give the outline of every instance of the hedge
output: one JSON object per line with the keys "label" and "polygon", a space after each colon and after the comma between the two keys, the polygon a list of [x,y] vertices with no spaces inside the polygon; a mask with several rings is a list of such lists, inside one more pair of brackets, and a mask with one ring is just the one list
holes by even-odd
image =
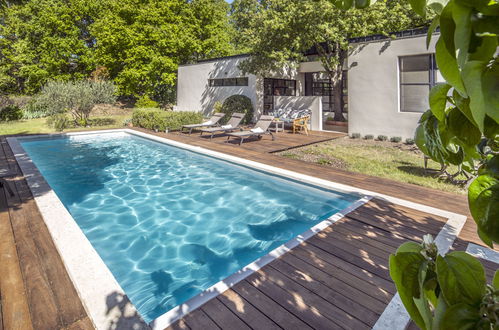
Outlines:
{"label": "hedge", "polygon": [[241,95],[232,95],[225,100],[221,108],[221,112],[225,113],[227,115],[219,121],[222,124],[226,124],[232,115],[232,114],[236,112],[246,114],[242,122],[244,124],[250,123],[253,119],[253,115],[254,111],[253,106],[251,100],[247,96]]}
{"label": "hedge", "polygon": [[153,130],[156,129],[163,131],[167,129],[172,130],[177,130],[181,129],[182,125],[202,123],[203,118],[202,114],[197,112],[181,112],[167,111],[156,109],[150,109],[144,108],[142,109],[134,109],[132,116],[132,124],[135,126]]}

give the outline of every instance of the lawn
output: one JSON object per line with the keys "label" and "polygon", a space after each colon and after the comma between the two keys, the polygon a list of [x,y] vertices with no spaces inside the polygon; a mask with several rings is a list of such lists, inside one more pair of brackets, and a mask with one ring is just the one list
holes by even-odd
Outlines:
{"label": "lawn", "polygon": [[[391,179],[402,182],[409,183],[454,193],[465,194],[465,189],[459,185],[439,179],[434,176],[436,171],[425,171],[423,161],[423,155],[415,145],[409,145],[398,143],[353,139],[346,137],[330,141],[285,151],[278,154],[285,157],[297,159],[332,167],[379,177]],[[428,167],[435,170],[441,169],[439,164],[429,160]],[[456,167],[450,167],[449,172],[454,174]]]}
{"label": "lawn", "polygon": [[[47,118],[39,118],[37,119],[33,119],[16,121],[6,122],[0,122],[0,135],[23,134],[50,133],[57,132],[54,128],[49,127],[46,123]],[[64,132],[72,131],[76,131],[100,129],[122,128],[124,120],[131,117],[131,113],[120,113],[120,114],[98,115],[100,116],[91,117],[91,120],[100,122],[95,125],[90,127],[77,127],[65,129]]]}

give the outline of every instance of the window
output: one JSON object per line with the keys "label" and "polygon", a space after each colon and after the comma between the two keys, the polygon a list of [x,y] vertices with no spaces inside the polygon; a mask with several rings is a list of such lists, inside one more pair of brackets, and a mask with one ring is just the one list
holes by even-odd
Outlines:
{"label": "window", "polygon": [[399,58],[400,95],[400,112],[425,112],[429,107],[429,103],[428,101],[430,88],[435,85],[436,73],[436,63],[433,54],[424,54],[426,55],[405,56]]}
{"label": "window", "polygon": [[296,80],[281,79],[277,79],[265,78],[264,81],[264,112],[267,113],[273,110],[273,106],[274,96],[296,96]]}
{"label": "window", "polygon": [[[323,111],[328,112],[333,112],[332,102],[333,90],[332,84],[329,78],[325,72],[314,72],[312,73],[305,73],[305,96],[322,96],[322,105]],[[348,99],[347,94],[347,79],[348,71],[344,70],[342,84],[343,112],[346,112]]]}
{"label": "window", "polygon": [[230,86],[248,86],[248,77],[239,77],[235,78],[219,78],[209,79],[209,86],[213,87]]}

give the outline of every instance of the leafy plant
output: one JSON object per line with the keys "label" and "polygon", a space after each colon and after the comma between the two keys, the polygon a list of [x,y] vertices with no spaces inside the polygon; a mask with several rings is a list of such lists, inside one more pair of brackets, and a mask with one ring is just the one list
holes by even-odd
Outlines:
{"label": "leafy plant", "polygon": [[359,133],[352,133],[351,136],[352,139],[359,139],[361,138],[361,134]]}
{"label": "leafy plant", "polygon": [[371,134],[368,134],[364,136],[364,139],[367,140],[373,140],[374,138],[375,137]]}
{"label": "leafy plant", "polygon": [[159,106],[158,102],[151,100],[149,96],[147,95],[143,95],[136,101],[135,106],[137,108],[155,108],[159,107]]}
{"label": "leafy plant", "polygon": [[247,96],[241,95],[232,95],[225,100],[222,105],[220,112],[227,114],[221,119],[221,123],[224,124],[228,121],[233,113],[237,112],[246,114],[243,120],[243,125],[251,122],[253,118],[254,108],[253,110],[253,105],[251,101]]}
{"label": "leafy plant", "polygon": [[69,112],[77,125],[83,126],[87,126],[90,113],[95,105],[103,103],[114,103],[116,99],[115,94],[115,89],[113,83],[105,81],[90,81],[83,80],[71,82],[53,81],[49,82],[43,87],[41,92],[36,98],[37,104],[41,107],[48,109],[51,115]]}
{"label": "leafy plant", "polygon": [[22,111],[18,106],[14,105],[9,105],[5,107],[0,109],[0,121],[10,121],[22,119],[23,115]]}
{"label": "leafy plant", "polygon": [[413,145],[415,144],[415,140],[412,138],[407,138],[405,141],[406,144],[409,145]]}
{"label": "leafy plant", "polygon": [[71,126],[71,124],[69,119],[66,114],[62,113],[58,113],[58,114],[51,115],[51,116],[47,118],[47,126],[52,127],[57,131],[61,132],[65,129]]}
{"label": "leafy plant", "polygon": [[387,141],[388,137],[384,135],[378,135],[377,138],[377,140],[382,141]]}
{"label": "leafy plant", "polygon": [[214,104],[213,108],[213,112],[215,113],[222,112],[222,108],[223,106],[222,102],[218,101],[217,100]]}
{"label": "leafy plant", "polygon": [[485,270],[480,262],[465,252],[456,251],[439,256],[437,247],[430,235],[425,235],[422,244],[411,242],[403,243],[390,258],[390,273],[402,301],[413,321],[422,329],[495,329],[499,324],[499,311],[497,307],[499,303],[499,271],[496,272],[492,285],[486,285]]}
{"label": "leafy plant", "polygon": [[329,115],[326,119],[326,121],[334,121],[334,117],[330,116]]}
{"label": "leafy plant", "polygon": [[390,142],[398,143],[402,141],[402,138],[398,136],[395,136],[390,138]]}
{"label": "leafy plant", "polygon": [[[436,28],[440,26],[440,37],[436,44],[436,60],[440,71],[446,82],[432,88],[429,99],[430,109],[422,115],[416,133],[415,142],[424,154],[443,165],[457,164],[462,172],[476,176],[469,186],[468,197],[470,210],[478,228],[477,232],[483,242],[492,247],[499,240],[499,60],[497,50],[499,43],[499,2],[495,0],[445,0],[441,1],[427,0],[410,0],[413,10],[423,17],[434,15],[427,39],[428,44]],[[390,273],[406,309],[416,324],[423,329],[499,329],[499,272],[495,274],[492,286],[486,284],[483,266],[479,261],[464,252],[453,252],[440,256],[434,243],[425,235],[424,244],[406,243],[399,247],[395,255],[390,255]],[[338,6],[359,7],[368,6],[372,1],[352,1],[336,2]]]}
{"label": "leafy plant", "polygon": [[134,126],[154,130],[156,129],[164,132],[166,129],[173,130],[177,130],[181,129],[182,125],[201,123],[203,119],[202,114],[198,112],[188,112],[180,111],[182,112],[167,111],[156,109],[137,109],[133,111],[132,118],[132,122]]}

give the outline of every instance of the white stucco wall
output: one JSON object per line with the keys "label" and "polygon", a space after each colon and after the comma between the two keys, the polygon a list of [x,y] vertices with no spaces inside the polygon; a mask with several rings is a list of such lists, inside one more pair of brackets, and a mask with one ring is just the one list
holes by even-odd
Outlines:
{"label": "white stucco wall", "polygon": [[400,112],[398,58],[402,56],[434,53],[437,37],[433,36],[429,49],[426,48],[426,35],[411,37],[403,39],[387,40],[365,43],[360,43],[353,46],[348,59],[348,91],[349,133],[355,133],[394,136],[399,136],[403,138],[413,138],[421,113]]}
{"label": "white stucco wall", "polygon": [[[228,58],[188,65],[179,66],[178,70],[177,97],[176,111],[200,111],[207,115],[213,111],[214,104],[218,101],[222,102],[228,97],[235,94],[244,95],[250,98],[255,108],[257,107],[257,97],[256,93],[257,85],[257,76],[249,74],[243,74],[238,68],[239,63],[245,59],[245,57],[238,57],[234,58]],[[210,87],[208,80],[214,78],[236,78],[238,77],[248,77],[248,86],[224,86]]]}
{"label": "white stucco wall", "polygon": [[277,109],[281,108],[286,109],[288,108],[300,110],[303,109],[307,109],[311,110],[311,114],[310,127],[311,130],[322,130],[322,102],[320,96],[295,96],[297,97],[289,96],[275,96],[274,100],[275,108]]}

